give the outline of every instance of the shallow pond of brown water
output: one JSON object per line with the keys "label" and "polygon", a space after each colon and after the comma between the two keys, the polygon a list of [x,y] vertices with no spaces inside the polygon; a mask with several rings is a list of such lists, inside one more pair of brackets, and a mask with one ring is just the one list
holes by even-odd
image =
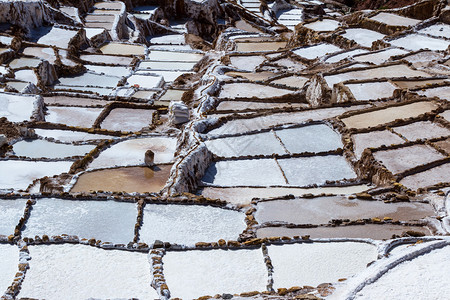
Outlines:
{"label": "shallow pond of brown water", "polygon": [[172,165],[158,165],[153,169],[146,167],[125,167],[121,168],[98,170],[100,171],[87,172],[81,175],[71,191],[72,192],[82,192],[97,191],[101,190],[105,191],[122,192],[136,192],[140,193],[153,192],[159,192],[164,186],[169,176]]}

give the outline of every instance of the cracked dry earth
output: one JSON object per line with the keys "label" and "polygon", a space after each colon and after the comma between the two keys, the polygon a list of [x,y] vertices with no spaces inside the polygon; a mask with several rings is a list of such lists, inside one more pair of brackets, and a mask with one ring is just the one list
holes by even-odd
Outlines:
{"label": "cracked dry earth", "polygon": [[137,0],[96,2],[92,0],[0,1],[0,293],[4,299],[447,299],[450,261],[450,4],[445,0],[376,2],[385,10],[354,10],[368,7],[368,1],[292,0],[263,1],[255,0]]}

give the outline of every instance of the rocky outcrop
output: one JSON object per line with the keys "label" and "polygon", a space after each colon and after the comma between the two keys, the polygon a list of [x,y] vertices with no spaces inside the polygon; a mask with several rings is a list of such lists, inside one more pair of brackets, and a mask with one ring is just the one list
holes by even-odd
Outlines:
{"label": "rocky outcrop", "polygon": [[314,75],[311,79],[309,85],[306,90],[306,98],[313,107],[318,107],[322,105],[327,104],[331,101],[331,91],[328,87],[322,75]]}
{"label": "rocky outcrop", "polygon": [[0,55],[0,63],[3,64],[8,61],[9,61],[14,58],[15,54],[16,54],[14,50],[12,49],[8,49],[6,50],[1,52]]}
{"label": "rocky outcrop", "polygon": [[177,125],[181,124],[186,123],[189,121],[189,110],[187,106],[184,103],[180,102],[171,102],[169,109],[169,118],[172,124]]}
{"label": "rocky outcrop", "polygon": [[331,102],[334,103],[356,102],[356,100],[351,92],[349,88],[342,83],[339,83],[334,85],[331,98]]}
{"label": "rocky outcrop", "polygon": [[198,183],[204,175],[210,163],[212,162],[213,156],[204,143],[193,147],[185,156],[180,158],[174,165],[172,169],[168,184],[163,190],[171,195],[194,191],[198,187]]}
{"label": "rocky outcrop", "polygon": [[107,30],[102,30],[100,33],[89,36],[87,36],[87,39],[90,46],[97,48],[99,47],[108,41],[112,39]]}
{"label": "rocky outcrop", "polygon": [[447,24],[450,24],[450,5],[448,6],[441,11],[440,17],[440,21]]}
{"label": "rocky outcrop", "polygon": [[32,121],[36,121],[36,122],[45,120],[44,111],[44,100],[42,96],[38,95],[34,96],[36,100],[34,102],[33,113],[31,119]]}
{"label": "rocky outcrop", "polygon": [[17,92],[19,92],[23,94],[37,94],[39,92],[39,88],[34,84],[33,83],[29,83],[21,90]]}
{"label": "rocky outcrop", "polygon": [[0,134],[0,148],[4,146],[6,143],[7,145],[7,139],[5,135],[4,134]]}
{"label": "rocky outcrop", "polygon": [[[31,29],[39,27],[54,22],[56,11],[45,2],[41,0],[14,1],[0,0],[0,23],[8,23],[21,27],[26,34],[30,33]],[[61,23],[71,24],[72,23],[69,18],[65,19],[62,13],[58,12],[61,14],[57,20]]]}
{"label": "rocky outcrop", "polygon": [[40,85],[49,85],[53,84],[54,81],[58,80],[58,77],[55,69],[54,66],[47,61],[42,61],[42,62],[35,71],[39,80]]}
{"label": "rocky outcrop", "polygon": [[218,0],[206,0],[199,2],[200,1],[184,0],[172,0],[168,1],[159,1],[159,5],[164,13],[164,18],[169,19],[179,19],[186,18],[190,20],[186,24],[186,28],[188,33],[200,36],[206,40],[211,42],[217,37],[221,29],[217,21],[218,18],[224,18],[224,12]]}
{"label": "rocky outcrop", "polygon": [[154,159],[155,153],[151,150],[147,150],[145,153],[144,161],[146,166],[151,167],[155,166],[154,165]]}

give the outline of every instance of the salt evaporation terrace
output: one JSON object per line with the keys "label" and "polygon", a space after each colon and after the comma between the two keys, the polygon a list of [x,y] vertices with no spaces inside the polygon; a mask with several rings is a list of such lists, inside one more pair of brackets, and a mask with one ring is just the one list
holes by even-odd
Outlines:
{"label": "salt evaporation terrace", "polygon": [[0,299],[444,299],[448,298],[450,225],[450,0],[396,1],[406,6],[393,8],[388,0],[382,10],[371,1],[355,1],[359,8],[347,7],[344,0],[209,0],[129,1],[1,0],[0,7]]}

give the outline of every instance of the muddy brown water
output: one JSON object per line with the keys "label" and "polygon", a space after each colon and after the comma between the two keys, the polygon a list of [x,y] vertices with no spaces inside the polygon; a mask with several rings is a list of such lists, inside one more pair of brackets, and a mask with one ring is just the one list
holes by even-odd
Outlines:
{"label": "muddy brown water", "polygon": [[240,52],[269,51],[274,51],[285,48],[287,43],[288,42],[236,42],[236,50]]}
{"label": "muddy brown water", "polygon": [[409,188],[416,190],[417,189],[435,185],[441,182],[444,183],[450,183],[450,163],[446,163],[437,167],[403,178],[400,182],[402,184]]}
{"label": "muddy brown water", "polygon": [[401,148],[375,152],[373,155],[375,159],[383,164],[390,171],[394,174],[397,174],[413,168],[420,165],[433,162],[434,161],[445,158],[445,156],[440,153],[433,148],[427,145],[412,145],[414,146],[405,147]]}
{"label": "muddy brown water", "polygon": [[448,138],[445,140],[434,143],[436,145],[441,149],[445,151],[446,153],[450,155],[450,138]]}
{"label": "muddy brown water", "polygon": [[313,188],[292,188],[288,187],[256,188],[228,188],[206,187],[199,191],[198,194],[215,199],[221,199],[234,204],[241,205],[247,205],[251,203],[252,198],[263,198],[280,197],[291,194],[295,196],[299,196],[310,193],[316,195],[323,193],[334,194],[349,194],[363,192],[370,188],[366,185],[356,185],[354,186],[331,187]]}
{"label": "muddy brown water", "polygon": [[406,221],[417,220],[434,215],[434,211],[430,205],[421,203],[386,203],[379,201],[350,200],[342,196],[337,196],[333,197],[321,197],[310,199],[303,198],[291,200],[282,200],[266,201],[258,203],[255,218],[260,224],[277,221],[298,224],[326,224],[333,219],[349,219],[353,220],[358,219],[372,218],[376,217],[381,218],[388,217],[394,220]]}
{"label": "muddy brown water", "polygon": [[413,89],[419,87],[446,82],[446,80],[444,79],[431,79],[433,80],[429,80],[409,81],[393,81],[393,83],[403,89]]}
{"label": "muddy brown water", "polygon": [[366,225],[340,226],[334,227],[301,228],[270,227],[262,228],[257,230],[257,237],[259,238],[281,236],[293,237],[298,236],[310,235],[310,238],[369,238],[377,240],[392,238],[392,235],[400,235],[404,232],[409,231],[421,232],[428,236],[432,233],[426,227],[393,225],[387,224],[380,225],[368,224]]}
{"label": "muddy brown water", "polygon": [[439,106],[433,102],[427,102],[423,101],[400,106],[386,108],[370,112],[359,114],[349,117],[342,119],[346,126],[350,128],[364,128],[371,127],[391,122],[397,119],[405,119],[417,116],[435,109]]}
{"label": "muddy brown water", "polygon": [[98,190],[117,192],[136,192],[140,193],[153,192],[159,192],[164,186],[170,174],[171,165],[160,165],[153,169],[146,167],[127,167],[111,169],[107,169],[83,173],[71,190],[72,193],[79,192],[100,191]]}
{"label": "muddy brown water", "polygon": [[263,32],[259,30],[243,20],[240,20],[236,22],[235,27],[242,30],[249,32],[260,33],[262,33]]}
{"label": "muddy brown water", "polygon": [[43,97],[44,99],[44,103],[47,105],[53,105],[78,106],[106,106],[110,101],[95,99],[91,98],[71,97],[61,95],[57,95],[55,96]]}

